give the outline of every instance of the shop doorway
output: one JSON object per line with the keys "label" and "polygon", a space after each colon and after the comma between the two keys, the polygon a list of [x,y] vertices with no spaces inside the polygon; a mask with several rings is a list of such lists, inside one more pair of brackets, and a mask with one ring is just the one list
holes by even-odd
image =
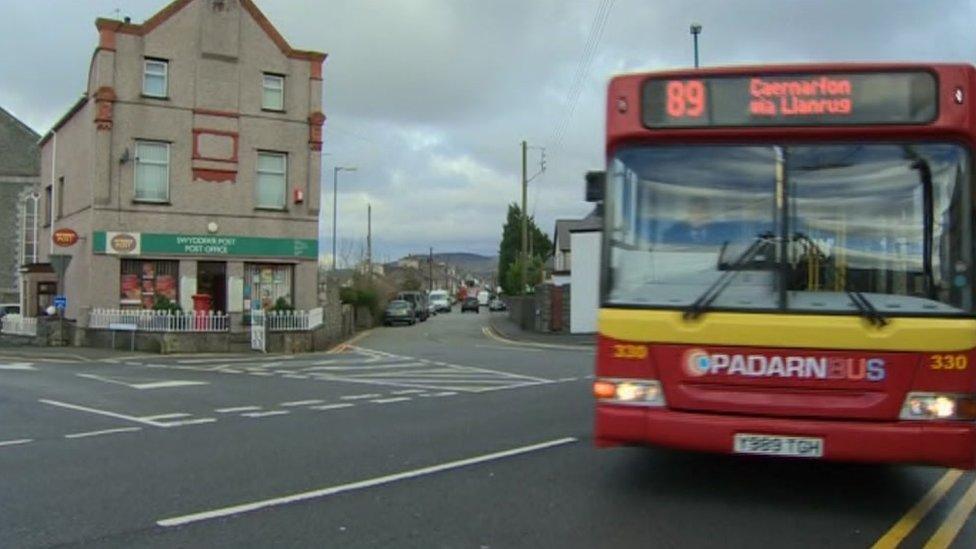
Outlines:
{"label": "shop doorway", "polygon": [[198,262],[197,267],[197,293],[211,296],[212,300],[212,310],[223,312],[227,312],[226,277],[226,262]]}

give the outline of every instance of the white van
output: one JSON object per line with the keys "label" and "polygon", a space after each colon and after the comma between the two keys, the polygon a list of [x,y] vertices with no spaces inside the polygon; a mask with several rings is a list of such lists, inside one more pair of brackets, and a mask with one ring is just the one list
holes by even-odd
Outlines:
{"label": "white van", "polygon": [[488,306],[490,298],[490,295],[488,291],[483,290],[478,292],[477,296],[479,304],[479,306]]}
{"label": "white van", "polygon": [[451,312],[451,305],[447,291],[443,290],[434,290],[429,293],[429,302],[434,308],[436,312]]}

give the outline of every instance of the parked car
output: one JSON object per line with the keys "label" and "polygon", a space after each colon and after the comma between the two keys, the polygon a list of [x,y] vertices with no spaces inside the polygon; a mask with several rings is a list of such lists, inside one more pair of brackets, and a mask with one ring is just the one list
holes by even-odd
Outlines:
{"label": "parked car", "polygon": [[6,304],[0,304],[0,319],[9,314],[20,314],[20,304],[4,303]]}
{"label": "parked car", "polygon": [[434,307],[436,312],[451,312],[451,303],[447,292],[443,290],[435,290],[429,293],[429,300]]}
{"label": "parked car", "polygon": [[384,314],[384,325],[391,326],[396,323],[404,323],[410,325],[415,324],[417,320],[415,311],[412,305],[408,301],[402,300],[394,300],[389,303],[386,308]]}
{"label": "parked car", "polygon": [[489,311],[506,311],[507,307],[504,301],[497,297],[494,297],[489,303]]}
{"label": "parked car", "polygon": [[463,313],[467,311],[474,311],[475,313],[479,313],[480,306],[478,298],[474,297],[469,297],[464,299],[461,305],[461,312]]}
{"label": "parked car", "polygon": [[413,306],[417,313],[418,318],[421,322],[426,321],[429,316],[428,303],[427,297],[425,293],[417,291],[405,291],[397,294],[396,299],[410,302]]}

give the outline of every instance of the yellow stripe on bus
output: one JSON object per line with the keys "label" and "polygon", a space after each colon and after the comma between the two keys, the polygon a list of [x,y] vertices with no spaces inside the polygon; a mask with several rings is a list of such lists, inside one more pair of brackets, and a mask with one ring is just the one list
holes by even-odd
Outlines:
{"label": "yellow stripe on bus", "polygon": [[857,316],[756,313],[708,312],[694,320],[685,320],[681,311],[602,308],[599,312],[598,330],[601,335],[620,340],[635,342],[711,345],[788,347],[792,348],[932,352],[966,351],[976,347],[976,319],[926,318],[890,318],[887,326],[877,327]]}

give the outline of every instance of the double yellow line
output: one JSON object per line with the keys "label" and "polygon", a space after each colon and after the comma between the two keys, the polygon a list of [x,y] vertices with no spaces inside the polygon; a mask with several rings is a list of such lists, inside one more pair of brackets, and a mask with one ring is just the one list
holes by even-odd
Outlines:
{"label": "double yellow line", "polygon": [[[963,476],[963,471],[950,468],[920,500],[873,545],[871,549],[892,549],[897,547],[914,529],[959,480]],[[965,524],[967,519],[976,507],[976,479],[974,479],[965,493],[925,545],[923,549],[943,549],[949,547]]]}

